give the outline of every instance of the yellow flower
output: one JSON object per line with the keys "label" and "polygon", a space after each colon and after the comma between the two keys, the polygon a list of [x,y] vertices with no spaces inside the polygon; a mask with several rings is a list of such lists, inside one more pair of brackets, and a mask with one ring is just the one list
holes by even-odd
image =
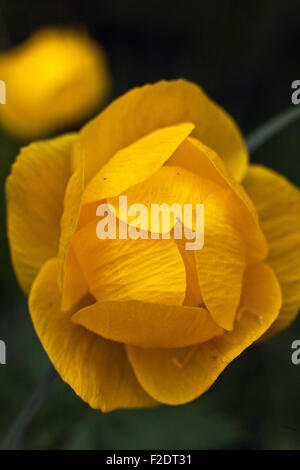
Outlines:
{"label": "yellow flower", "polygon": [[82,32],[73,30],[52,27],[38,31],[20,45],[10,51],[0,54],[0,79],[6,83],[6,104],[0,106],[0,123],[10,132],[22,138],[29,139],[43,136],[65,126],[73,124],[93,111],[106,96],[109,88],[110,81],[104,53],[99,45]]}
{"label": "yellow flower", "polygon": [[[36,331],[48,355],[62,378],[92,407],[108,411],[113,409],[153,406],[159,403],[176,405],[191,401],[207,390],[226,366],[246,348],[266,333],[271,335],[288,325],[297,314],[300,303],[300,192],[283,177],[264,167],[248,165],[248,156],[242,136],[230,116],[208,98],[198,86],[183,80],[161,82],[134,89],[114,102],[78,133],[32,144],[22,150],[7,181],[8,231],[13,263],[17,277],[24,291],[29,294],[29,308]],[[113,204],[120,195],[126,195],[129,201],[148,205],[152,203],[203,203],[205,209],[204,248],[188,252],[180,239],[98,239],[96,235],[97,218],[96,210],[102,200]]]}

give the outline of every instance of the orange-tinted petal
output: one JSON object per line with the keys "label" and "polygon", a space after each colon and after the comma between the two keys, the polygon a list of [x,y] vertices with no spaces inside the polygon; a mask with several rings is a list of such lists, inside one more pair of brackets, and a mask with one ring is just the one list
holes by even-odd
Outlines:
{"label": "orange-tinted petal", "polygon": [[60,308],[61,300],[60,293],[57,281],[58,275],[57,259],[52,259],[44,265],[33,285],[29,300],[29,308],[35,329],[50,359],[61,376],[73,389],[77,394],[93,408],[99,408],[103,411],[110,411],[117,408],[130,408],[155,406],[156,402],[141,388],[126,357],[123,345],[109,341],[94,334],[82,327],[74,324],[71,319],[71,313],[62,313]]}
{"label": "orange-tinted petal", "polygon": [[81,139],[86,159],[86,181],[88,182],[116,152],[152,132],[163,127],[175,125],[181,122],[193,122],[196,126],[192,134],[219,154],[234,177],[239,180],[244,176],[247,167],[248,155],[242,135],[232,118],[221,108],[208,98],[201,88],[194,84],[185,80],[175,80],[173,81],[161,81],[154,84],[133,89],[116,100],[103,112],[84,127],[81,133]]}
{"label": "orange-tinted petal", "polygon": [[[195,229],[195,220],[196,204],[204,204],[209,195],[214,192],[220,192],[220,200],[226,191],[216,183],[184,169],[174,166],[163,166],[158,171],[145,181],[139,184],[134,185],[120,195],[127,197],[126,203],[127,211],[121,204],[121,210],[119,210],[120,201],[118,196],[116,197],[108,198],[108,202],[116,208],[116,213],[119,218],[132,226],[140,226],[141,229],[151,231],[157,233],[165,233],[172,230],[178,216],[184,224]],[[133,220],[133,217],[127,217],[127,213],[133,204],[143,204],[147,209],[148,216],[139,217],[137,221]],[[188,215],[185,219],[185,204],[192,204],[191,221]]]}
{"label": "orange-tinted petal", "polygon": [[61,286],[63,286],[65,270],[65,264],[71,241],[78,223],[80,212],[82,196],[84,188],[84,164],[83,157],[80,151],[80,143],[77,141],[72,150],[71,160],[72,166],[72,175],[68,183],[65,194],[63,212],[61,219],[61,233],[59,243],[58,257],[59,269],[59,281]]}
{"label": "orange-tinted petal", "polygon": [[182,123],[175,126],[159,129],[147,135],[128,146],[120,150],[110,159],[92,179],[85,190],[83,197],[83,203],[89,203],[119,194],[130,187],[145,180],[159,169],[169,157],[173,154],[176,149],[191,132],[195,126],[190,123]]}
{"label": "orange-tinted petal", "polygon": [[130,299],[177,304],[182,304],[185,295],[186,283],[186,278],[184,265],[177,247],[173,240],[129,239],[111,239],[101,240],[97,238],[96,231],[97,221],[94,221],[76,233],[73,239],[73,244],[76,255],[89,287],[90,292],[99,300],[124,300]]}
{"label": "orange-tinted petal", "polygon": [[243,183],[258,211],[260,223],[269,245],[269,256],[267,261],[273,269],[281,285],[283,297],[283,306],[277,319],[265,336],[267,338],[287,327],[299,312],[300,304],[300,191],[285,178],[271,170],[254,164],[249,170]]}
{"label": "orange-tinted petal", "polygon": [[246,264],[245,259],[245,250],[241,236],[233,224],[226,210],[226,201],[222,201],[213,193],[207,200],[205,204],[204,233],[204,245],[202,249],[194,251],[197,272],[202,296],[205,304],[217,324],[223,328],[230,330],[233,328],[236,313],[240,300],[243,276]]}
{"label": "orange-tinted petal", "polygon": [[78,262],[72,245],[68,253],[66,262],[65,271],[65,275],[64,284],[62,292],[62,306],[61,304],[62,311],[68,311],[75,307],[77,303],[87,295],[89,294],[88,286],[85,278]]}
{"label": "orange-tinted petal", "polygon": [[222,329],[217,326],[206,309],[153,303],[132,300],[119,302],[113,301],[98,302],[75,313],[72,319],[76,324],[80,324],[91,331],[109,339],[146,348],[175,348],[203,342],[223,333]]}
{"label": "orange-tinted petal", "polygon": [[248,263],[256,263],[262,260],[267,256],[268,250],[265,239],[258,222],[258,216],[255,208],[251,200],[244,189],[230,174],[219,156],[212,150],[196,139],[188,137],[171,157],[166,164],[183,168],[200,176],[216,183],[222,188],[230,191],[229,199],[231,217],[235,226],[241,234],[245,243],[245,252]]}
{"label": "orange-tinted petal", "polygon": [[60,234],[60,220],[63,210],[63,205],[65,190],[71,173],[70,162],[71,148],[77,137],[74,133],[46,141],[36,142],[22,149],[6,182],[8,236],[13,264],[18,280],[23,290],[28,293],[33,281],[44,262],[57,254]]}
{"label": "orange-tinted petal", "polygon": [[236,323],[233,331],[227,332],[220,336],[198,346],[166,350],[160,349],[144,349],[133,346],[127,346],[127,353],[139,381],[147,392],[156,399],[164,403],[175,405],[191,401],[206,391],[214,382],[227,365],[245,349],[262,335],[270,326],[277,316],[281,305],[281,294],[278,282],[271,269],[265,265],[257,265],[248,269],[245,274],[245,287],[247,291],[243,295],[247,305],[247,309]]}

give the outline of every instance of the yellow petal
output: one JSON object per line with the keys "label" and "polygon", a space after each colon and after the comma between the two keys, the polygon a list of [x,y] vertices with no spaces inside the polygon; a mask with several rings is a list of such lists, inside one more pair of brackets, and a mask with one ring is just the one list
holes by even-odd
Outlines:
{"label": "yellow petal", "polygon": [[7,208],[7,218],[8,236],[14,269],[19,282],[25,293],[29,292],[32,282],[44,262],[57,254],[60,232],[60,220],[63,210],[63,203],[65,190],[70,174],[70,160],[71,148],[77,137],[73,134],[46,141],[36,142],[22,149],[20,154],[12,167],[12,171],[6,182]]}
{"label": "yellow petal", "polygon": [[104,205],[107,201],[105,200],[103,201],[97,201],[89,204],[85,204],[81,206],[80,211],[80,215],[78,221],[78,223],[76,229],[79,230],[92,221],[97,217],[96,215],[97,209],[100,203],[104,203]]}
{"label": "yellow petal", "polygon": [[[88,184],[83,196],[83,203],[88,203],[117,195],[132,186],[145,180],[159,169],[168,158],[173,154],[176,149],[191,132],[195,126],[190,123],[182,123],[175,126],[159,129],[149,134],[117,152],[101,169]],[[84,148],[85,162],[87,159]]]}
{"label": "yellow petal", "polygon": [[[206,391],[214,382],[227,365],[245,349],[261,336],[270,326],[277,316],[281,305],[281,294],[277,279],[270,268],[265,265],[257,265],[248,269],[245,274],[245,289],[251,289],[243,295],[247,302],[247,309],[236,323],[233,331],[224,334],[198,346],[166,350],[160,349],[144,349],[133,346],[127,346],[127,353],[139,381],[147,392],[156,399],[164,403],[175,405],[191,401]],[[249,312],[255,309],[255,314]]]}
{"label": "yellow petal", "polygon": [[300,191],[285,178],[271,170],[254,164],[249,170],[243,183],[258,211],[260,223],[269,245],[269,255],[268,262],[276,274],[281,286],[283,297],[283,306],[277,319],[265,336],[269,337],[287,327],[298,314],[300,306]]}
{"label": "yellow petal", "polygon": [[226,201],[222,201],[213,193],[207,200],[205,204],[204,243],[203,249],[194,251],[197,272],[203,301],[218,325],[228,330],[233,328],[236,313],[240,300],[244,270],[246,265],[244,248],[242,238],[232,223],[226,211]]}
{"label": "yellow petal", "polygon": [[154,84],[133,89],[113,102],[105,111],[84,127],[81,136],[86,158],[86,181],[88,182],[117,151],[133,143],[144,136],[160,128],[175,125],[181,122],[193,122],[196,126],[192,134],[219,154],[234,177],[239,181],[246,172],[248,156],[244,141],[240,132],[232,118],[221,108],[208,98],[201,88],[190,82],[183,80],[175,80],[173,81],[161,81]]}
{"label": "yellow petal", "polygon": [[218,155],[212,150],[196,139],[188,137],[179,147],[165,165],[179,167],[216,183],[222,188],[230,191],[228,203],[230,206],[231,217],[235,226],[241,234],[245,244],[245,250],[246,258],[248,263],[256,263],[262,260],[267,256],[268,250],[266,241],[259,225],[257,212],[251,200],[242,186],[231,176]]}
{"label": "yellow petal", "polygon": [[[245,250],[242,236],[235,228],[232,218],[231,198],[227,201],[231,191],[210,180],[202,178],[199,174],[195,174],[182,168],[167,165],[160,168],[155,174],[146,181],[128,189],[123,195],[127,197],[127,206],[136,203],[144,204],[149,211],[142,220],[141,228],[146,231],[149,226],[153,232],[165,232],[164,225],[160,219],[159,230],[152,230],[151,209],[154,205],[166,204],[170,207],[177,204],[183,212],[184,204],[192,204],[193,209],[198,204],[204,204],[204,248],[195,250],[196,272],[194,277],[191,281],[190,269],[187,290],[187,302],[200,301],[200,290],[205,304],[211,313],[214,319],[222,328],[231,329],[240,299],[243,274],[245,266]],[[118,198],[109,198],[108,202],[118,209]],[[171,213],[171,228],[173,228],[176,217]],[[181,243],[181,253],[184,254],[185,244]],[[117,211],[118,218],[122,218],[122,211]],[[179,217],[186,223],[181,213]],[[131,226],[134,221],[127,221]],[[166,221],[170,220],[168,212]],[[189,261],[186,255],[183,259]],[[192,263],[187,264],[192,268]],[[200,289],[197,284],[199,279]],[[127,210],[125,215],[127,219]]]}
{"label": "yellow petal", "polygon": [[191,306],[199,306],[203,304],[203,298],[201,293],[197,271],[196,266],[195,256],[194,252],[185,249],[185,241],[176,240],[176,242],[185,265],[186,273],[186,294],[182,305]]}
{"label": "yellow petal", "polygon": [[[117,217],[132,226],[138,226],[143,230],[148,230],[157,233],[165,233],[171,231],[178,216],[185,225],[195,228],[195,212],[196,204],[204,204],[209,195],[214,192],[218,192],[221,200],[226,191],[216,183],[184,169],[174,166],[163,166],[147,180],[133,186],[122,193],[121,196],[126,196],[127,200],[127,209],[134,204],[143,204],[147,209],[147,214],[143,217],[136,219],[127,214],[129,210],[124,210],[122,203],[119,211],[119,196],[108,198],[107,201],[115,207]],[[193,225],[190,220],[185,220],[184,204],[192,204]],[[161,206],[156,209],[161,209],[165,213],[164,217],[160,216],[159,223],[157,214],[154,212],[153,225],[151,216],[154,205]],[[167,204],[170,208],[170,212],[167,212]],[[175,210],[179,204],[179,213]],[[171,210],[174,206],[175,213]]]}
{"label": "yellow petal", "polygon": [[68,383],[78,395],[92,407],[104,411],[110,411],[117,408],[130,408],[155,406],[156,402],[145,393],[138,383],[126,356],[123,345],[109,341],[98,336],[77,325],[73,325],[70,313],[62,313],[60,309],[61,298],[57,281],[58,273],[57,261],[53,258],[44,265],[33,285],[29,300],[29,307],[34,326],[46,352],[64,381]]}
{"label": "yellow petal", "polygon": [[51,27],[43,29],[35,33],[28,39],[18,46],[0,55],[0,61],[1,79],[5,81],[7,88],[6,105],[0,107],[0,122],[11,132],[23,138],[37,138],[64,126],[75,123],[95,109],[107,94],[110,83],[105,54],[97,43],[93,41],[83,32],[68,29]]}
{"label": "yellow petal", "polygon": [[82,155],[79,150],[80,146],[78,140],[73,147],[71,157],[72,171],[72,175],[68,183],[65,194],[63,212],[61,220],[61,233],[59,243],[58,257],[59,269],[59,281],[61,286],[63,286],[65,271],[65,264],[69,248],[79,219],[82,196],[84,188],[84,164]]}
{"label": "yellow petal", "polygon": [[66,263],[65,275],[64,284],[62,292],[62,311],[68,311],[75,307],[78,302],[82,299],[89,294],[88,286],[85,278],[78,262],[72,246],[71,247],[68,252]]}
{"label": "yellow petal", "polygon": [[86,279],[91,293],[98,300],[126,300],[131,299],[176,304],[182,304],[185,295],[186,283],[186,278],[184,265],[177,247],[173,240],[162,240],[140,239],[136,240],[128,239],[111,239],[101,240],[97,238],[96,233],[97,221],[94,221],[75,234],[72,242],[78,261]]}
{"label": "yellow petal", "polygon": [[222,334],[223,330],[216,325],[206,309],[159,304],[132,300],[119,302],[111,301],[98,302],[75,313],[72,318],[74,323],[82,325],[91,331],[112,340],[145,348],[176,348],[207,341],[213,337]]}

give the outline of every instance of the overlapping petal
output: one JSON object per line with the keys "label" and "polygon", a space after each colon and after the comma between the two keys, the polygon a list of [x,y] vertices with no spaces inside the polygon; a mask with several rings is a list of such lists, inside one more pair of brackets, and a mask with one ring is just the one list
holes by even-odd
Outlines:
{"label": "overlapping petal", "polygon": [[112,340],[145,348],[176,348],[207,341],[216,336],[223,334],[223,330],[217,326],[206,309],[163,304],[132,300],[130,301],[101,301],[80,310],[72,317],[73,321],[104,337]]}
{"label": "overlapping petal", "polygon": [[237,321],[233,330],[202,344],[185,348],[171,349],[167,350],[161,349],[144,349],[131,345],[127,346],[127,353],[136,375],[145,390],[156,399],[164,403],[174,405],[186,403],[194,399],[203,393],[212,385],[219,375],[229,363],[263,334],[277,317],[281,304],[281,293],[279,284],[273,272],[268,266],[262,264],[249,267],[245,274],[245,284],[243,298],[245,308],[243,313]]}
{"label": "overlapping petal", "polygon": [[223,189],[230,190],[229,197],[227,204],[230,208],[231,217],[235,226],[241,234],[245,243],[245,251],[248,262],[254,263],[262,260],[267,256],[268,250],[266,241],[262,231],[259,225],[257,212],[250,198],[244,189],[230,174],[218,154],[198,140],[189,136],[179,147],[166,164],[183,168],[202,177],[210,180],[216,183]]}
{"label": "overlapping petal", "polygon": [[62,303],[61,305],[62,311],[68,311],[75,307],[80,301],[90,294],[89,291],[87,282],[81,269],[75,254],[72,245],[68,252],[65,269],[65,274],[64,283],[62,291]]}
{"label": "overlapping petal", "polygon": [[185,80],[174,80],[172,81],[162,81],[131,90],[116,100],[103,112],[84,127],[81,133],[81,141],[86,160],[86,182],[90,181],[110,158],[121,149],[130,145],[146,135],[158,129],[184,122],[191,122],[195,124],[193,135],[219,154],[234,177],[239,181],[246,172],[248,156],[243,138],[237,126],[231,117],[220,107],[210,100],[201,88],[194,84]]}
{"label": "overlapping petal", "polygon": [[[182,168],[167,165],[169,166],[163,166],[144,182],[137,184],[122,192],[121,196],[126,196],[126,205],[128,209],[135,204],[142,204],[148,209],[144,217],[142,213],[136,220],[135,214],[131,215],[128,210],[124,210],[122,203],[120,208],[119,196],[107,198],[107,202],[113,205],[116,209],[116,214],[118,218],[132,226],[139,226],[141,230],[148,230],[154,233],[166,233],[172,230],[178,219],[185,225],[191,228],[195,229],[196,216],[196,204],[205,204],[210,194],[214,193],[218,193],[221,200],[226,192],[221,186],[210,180],[200,176]],[[189,204],[192,205],[191,217],[188,217],[190,211],[187,211],[187,217],[185,217],[185,206]]]}
{"label": "overlapping petal", "polygon": [[258,212],[260,223],[269,245],[269,256],[267,261],[273,269],[280,282],[283,296],[283,305],[278,318],[264,337],[269,337],[287,327],[299,312],[300,304],[300,191],[284,177],[265,167],[257,165],[251,165],[243,183],[254,203]]}
{"label": "overlapping petal", "polygon": [[[195,125],[191,123],[182,123],[177,125],[156,130],[117,152],[100,170],[93,178],[88,185],[83,196],[83,204],[92,202],[117,195],[128,188],[145,180],[158,170],[191,132]],[[87,151],[84,147],[85,165],[88,165],[87,155]]]}
{"label": "overlapping petal", "polygon": [[63,210],[64,195],[71,172],[70,162],[72,146],[77,137],[74,133],[47,141],[36,142],[22,149],[20,154],[12,167],[12,171],[6,182],[7,210],[8,216],[7,220],[8,234],[13,264],[18,280],[23,290],[28,293],[32,283],[43,263],[57,254],[60,234],[60,220]]}
{"label": "overlapping petal", "polygon": [[244,272],[246,265],[245,249],[241,235],[236,229],[226,209],[226,200],[221,200],[214,192],[207,200],[205,204],[205,228],[204,235],[205,239],[203,248],[194,252],[196,268],[202,296],[205,304],[215,321],[223,328],[230,330],[233,328],[236,313],[240,300]]}
{"label": "overlapping petal", "polygon": [[57,259],[52,259],[45,264],[34,283],[29,297],[29,306],[34,326],[39,337],[50,359],[61,376],[73,389],[77,394],[93,408],[99,408],[103,411],[110,411],[117,408],[130,408],[155,406],[156,402],[140,386],[127,359],[123,345],[103,338],[72,322],[70,313],[62,313],[60,307],[61,301],[60,292],[57,281],[58,275]]}
{"label": "overlapping petal", "polygon": [[75,253],[88,284],[89,290],[97,300],[122,300],[129,299],[176,304],[182,304],[185,295],[186,285],[186,277],[184,265],[177,247],[173,240],[131,239],[111,239],[101,240],[97,238],[96,231],[97,221],[93,221],[75,234],[72,243]]}
{"label": "overlapping petal", "polygon": [[73,236],[79,220],[81,206],[82,196],[84,189],[84,160],[80,150],[80,144],[77,140],[72,149],[71,160],[72,170],[72,174],[68,182],[66,189],[64,201],[63,211],[60,223],[60,234],[58,255],[59,269],[59,279],[61,287],[64,285],[65,265],[72,238]]}

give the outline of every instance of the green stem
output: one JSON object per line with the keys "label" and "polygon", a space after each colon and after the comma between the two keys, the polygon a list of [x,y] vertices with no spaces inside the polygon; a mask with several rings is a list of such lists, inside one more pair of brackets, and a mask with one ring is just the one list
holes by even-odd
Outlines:
{"label": "green stem", "polygon": [[0,450],[8,450],[17,449],[26,430],[35,414],[40,407],[47,395],[52,384],[57,376],[57,373],[52,366],[51,366],[43,379],[39,384],[19,414],[17,418],[12,426],[2,441],[0,445]]}
{"label": "green stem", "polygon": [[250,153],[252,153],[261,146],[269,140],[274,136],[286,128],[290,124],[296,121],[300,116],[300,104],[299,106],[295,106],[286,110],[272,118],[252,132],[246,139],[247,146]]}

